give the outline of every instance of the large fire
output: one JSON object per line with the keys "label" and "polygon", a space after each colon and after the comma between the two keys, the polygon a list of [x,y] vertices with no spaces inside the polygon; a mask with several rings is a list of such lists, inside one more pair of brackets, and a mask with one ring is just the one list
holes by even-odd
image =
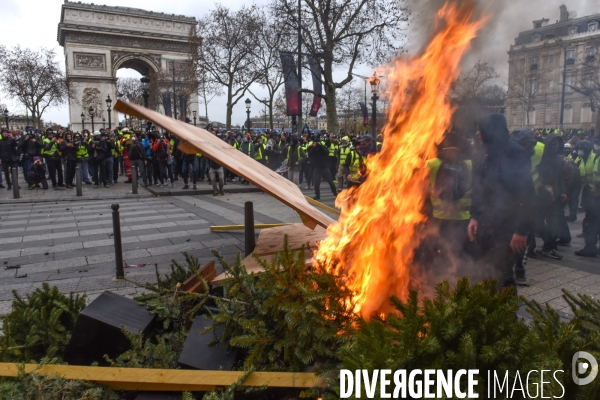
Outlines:
{"label": "large fire", "polygon": [[437,156],[437,144],[441,142],[445,132],[450,126],[453,109],[448,97],[451,86],[458,76],[460,60],[477,31],[484,23],[483,19],[474,20],[472,3],[461,1],[459,5],[448,1],[439,11],[436,20],[436,34],[421,56],[396,60],[386,72],[389,85],[390,106],[387,112],[388,121],[384,129],[384,143],[380,153],[368,158],[367,171],[374,171],[360,187],[343,192],[336,202],[342,211],[339,221],[328,228],[327,237],[320,244],[314,259],[329,271],[346,277],[346,284],[355,294],[356,311],[368,318],[374,313],[382,313],[389,309],[389,298],[393,295],[406,300],[410,282],[417,277],[411,269],[414,251],[420,239],[419,226],[427,219],[421,212],[427,191],[428,173],[425,161]]}

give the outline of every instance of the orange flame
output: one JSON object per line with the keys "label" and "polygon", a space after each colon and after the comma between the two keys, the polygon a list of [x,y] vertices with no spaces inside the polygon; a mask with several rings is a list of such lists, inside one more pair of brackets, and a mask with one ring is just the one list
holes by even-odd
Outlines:
{"label": "orange flame", "polygon": [[389,298],[393,295],[405,300],[409,292],[409,284],[418,276],[411,269],[414,251],[420,240],[419,225],[427,220],[421,211],[426,195],[428,183],[428,172],[425,161],[437,156],[437,146],[450,126],[453,109],[448,96],[451,85],[458,77],[460,60],[477,31],[485,23],[484,19],[473,20],[474,7],[471,2],[453,3],[449,1],[438,11],[436,23],[437,32],[422,56],[395,60],[388,71],[390,104],[387,123],[383,132],[385,140],[381,152],[368,158],[367,171],[374,171],[361,186],[342,192],[336,203],[342,210],[339,220],[328,228],[327,237],[319,245],[315,261],[331,272],[345,277],[345,283],[355,294],[356,311],[368,318],[374,313],[386,312],[390,309]]}

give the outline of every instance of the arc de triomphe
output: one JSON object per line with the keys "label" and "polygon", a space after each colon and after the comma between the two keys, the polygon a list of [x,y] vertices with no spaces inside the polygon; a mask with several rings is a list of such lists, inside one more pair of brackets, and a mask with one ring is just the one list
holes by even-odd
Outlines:
{"label": "arc de triomphe", "polygon": [[[108,116],[105,100],[109,94],[116,103],[116,73],[119,68],[131,68],[145,75],[152,71],[169,71],[172,63],[185,62],[188,58],[189,49],[188,40],[190,29],[198,22],[192,17],[171,15],[138,9],[81,3],[67,1],[62,5],[61,16],[57,38],[60,45],[64,48],[66,75],[72,87],[73,95],[69,102],[69,113],[72,131],[82,131],[81,112],[85,114],[85,128],[91,129],[91,119],[87,111],[91,104],[95,111],[94,121],[96,130],[102,127],[102,118],[106,118],[106,127],[108,127]],[[117,111],[111,112],[111,124],[114,129],[118,124]],[[197,111],[198,103],[193,101],[187,109]]]}

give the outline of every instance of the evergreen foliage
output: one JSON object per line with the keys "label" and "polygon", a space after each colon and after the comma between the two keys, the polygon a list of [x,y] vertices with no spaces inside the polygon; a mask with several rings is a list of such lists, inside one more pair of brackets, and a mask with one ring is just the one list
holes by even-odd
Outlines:
{"label": "evergreen foliage", "polygon": [[14,299],[10,313],[2,317],[2,333],[0,337],[0,360],[4,362],[38,362],[45,357],[50,358],[57,357],[61,360],[68,343],[79,312],[85,307],[85,295],[76,295],[72,293],[67,296],[59,292],[56,286],[51,288],[47,283],[43,283],[42,287],[23,297],[13,291]]}
{"label": "evergreen foliage", "polygon": [[222,265],[231,277],[222,282],[229,299],[215,299],[220,311],[213,315],[213,327],[224,326],[221,342],[243,350],[245,355],[243,365],[245,369],[251,368],[264,371],[303,371],[316,366],[323,367],[337,362],[337,350],[349,340],[355,318],[351,293],[340,284],[339,278],[317,268],[306,269],[304,248],[297,252],[290,250],[285,236],[284,250],[274,255],[271,262],[256,258],[265,271],[257,276],[247,273],[241,262],[240,255],[233,266],[217,255]]}
{"label": "evergreen foliage", "polygon": [[[23,366],[19,366],[19,375],[13,379],[3,379],[0,382],[0,398],[4,400],[117,400],[121,398],[116,393],[105,387],[94,383],[76,380],[67,380],[57,376],[43,376],[38,374],[34,371],[27,373],[24,370]],[[50,363],[55,363],[55,359]]]}

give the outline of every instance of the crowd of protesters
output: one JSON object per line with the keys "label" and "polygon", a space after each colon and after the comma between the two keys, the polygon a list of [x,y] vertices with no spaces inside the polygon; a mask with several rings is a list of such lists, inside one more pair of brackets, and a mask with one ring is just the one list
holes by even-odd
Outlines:
{"label": "crowd of protesters", "polygon": [[[29,128],[23,131],[3,129],[0,142],[0,167],[5,174],[0,174],[0,188],[12,188],[11,169],[19,168],[30,191],[37,188],[61,190],[74,188],[77,166],[83,184],[91,185],[95,188],[110,187],[119,182],[120,177],[124,183],[132,183],[132,167],[137,171],[144,187],[151,185],[174,186],[181,176],[184,189],[197,189],[197,183],[205,180],[213,186],[213,195],[224,194],[223,186],[230,182],[249,183],[201,154],[185,154],[179,150],[179,140],[168,132],[162,133],[157,130],[139,131],[127,128],[108,130],[73,132],[67,129],[41,131]],[[272,131],[260,132],[224,131],[208,126],[212,133],[241,152],[289,179],[304,189],[314,188],[316,200],[320,198],[321,181],[327,182],[334,196],[346,186],[351,186],[359,181],[359,156],[353,144],[360,140],[360,135],[339,136],[325,132],[296,134]]]}

